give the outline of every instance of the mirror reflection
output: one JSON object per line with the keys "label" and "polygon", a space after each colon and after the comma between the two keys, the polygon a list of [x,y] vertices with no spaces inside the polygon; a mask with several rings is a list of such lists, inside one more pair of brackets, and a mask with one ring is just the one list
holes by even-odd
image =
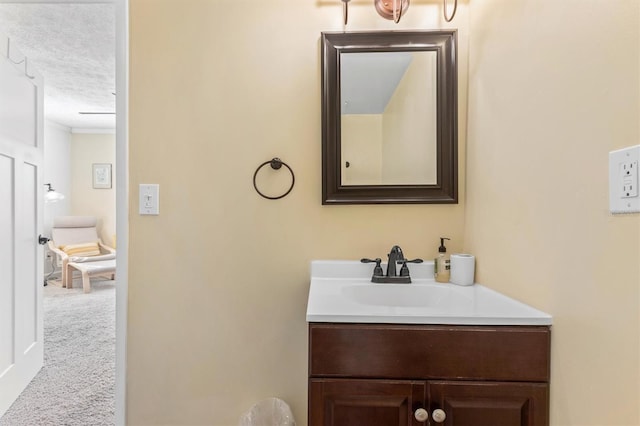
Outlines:
{"label": "mirror reflection", "polygon": [[341,139],[341,185],[431,185],[437,183],[437,54],[433,51],[395,51],[391,52],[374,52],[340,53]]}

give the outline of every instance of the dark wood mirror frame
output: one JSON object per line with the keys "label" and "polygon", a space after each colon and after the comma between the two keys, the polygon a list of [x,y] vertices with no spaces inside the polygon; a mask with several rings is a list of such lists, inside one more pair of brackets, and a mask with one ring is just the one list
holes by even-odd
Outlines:
{"label": "dark wood mirror frame", "polygon": [[[388,31],[366,32],[322,32],[322,174],[323,178],[322,204],[448,204],[457,203],[458,182],[457,137],[457,77],[456,48],[457,34],[455,30],[436,31]],[[389,52],[394,51],[435,51],[437,55],[437,184],[430,185],[341,185],[341,140],[340,53]]]}

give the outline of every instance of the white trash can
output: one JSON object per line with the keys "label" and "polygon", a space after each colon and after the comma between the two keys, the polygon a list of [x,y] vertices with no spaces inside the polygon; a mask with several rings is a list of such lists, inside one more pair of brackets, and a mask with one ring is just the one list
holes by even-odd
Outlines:
{"label": "white trash can", "polygon": [[248,411],[241,416],[239,426],[295,426],[296,424],[290,408],[287,403],[280,399],[276,398],[268,398],[257,403]]}

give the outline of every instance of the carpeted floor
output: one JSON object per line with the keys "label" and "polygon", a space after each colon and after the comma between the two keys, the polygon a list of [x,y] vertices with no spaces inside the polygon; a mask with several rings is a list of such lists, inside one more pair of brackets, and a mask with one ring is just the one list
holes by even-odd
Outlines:
{"label": "carpeted floor", "polygon": [[92,279],[92,292],[88,294],[82,293],[81,283],[69,290],[51,285],[44,287],[44,367],[0,420],[0,426],[97,426],[114,425],[115,342],[115,282]]}

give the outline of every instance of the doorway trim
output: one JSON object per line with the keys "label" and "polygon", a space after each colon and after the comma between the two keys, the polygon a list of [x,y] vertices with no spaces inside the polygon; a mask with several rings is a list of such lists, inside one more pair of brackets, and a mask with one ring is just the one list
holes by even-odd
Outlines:
{"label": "doorway trim", "polygon": [[116,291],[116,349],[115,394],[115,425],[126,425],[126,420],[127,324],[128,290],[128,244],[129,226],[128,221],[129,207],[128,144],[129,66],[128,62],[129,54],[129,0],[115,0],[116,42],[116,183],[116,234],[118,239],[117,258],[118,271]]}

